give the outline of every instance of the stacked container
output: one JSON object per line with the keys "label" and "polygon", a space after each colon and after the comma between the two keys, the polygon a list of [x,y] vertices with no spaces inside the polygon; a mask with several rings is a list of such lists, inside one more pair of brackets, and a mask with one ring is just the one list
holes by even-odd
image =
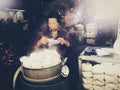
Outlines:
{"label": "stacked container", "polygon": [[[120,90],[120,55],[115,54],[112,50],[111,48],[101,48],[104,50],[110,53],[108,55],[104,55],[100,56],[96,53],[96,55],[89,55],[91,54],[87,55],[85,54],[86,50],[90,49],[88,46],[81,54],[79,57],[79,67],[80,81],[81,79],[80,83],[82,83],[83,88],[86,90]],[[92,47],[92,49],[96,49],[96,47]]]}

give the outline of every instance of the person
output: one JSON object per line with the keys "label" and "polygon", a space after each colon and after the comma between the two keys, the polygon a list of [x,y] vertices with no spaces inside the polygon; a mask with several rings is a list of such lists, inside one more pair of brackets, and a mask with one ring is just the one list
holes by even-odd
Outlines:
{"label": "person", "polygon": [[40,32],[38,36],[39,36],[34,48],[37,50],[37,49],[46,48],[50,48],[48,47],[49,39],[50,38],[51,38],[58,41],[59,42],[56,46],[58,51],[61,55],[63,57],[67,57],[68,59],[66,64],[69,68],[70,74],[69,72],[69,76],[71,83],[70,81],[71,89],[72,90],[77,90],[77,86],[78,82],[77,83],[78,77],[77,79],[74,71],[77,71],[73,69],[75,68],[73,67],[77,67],[74,64],[74,58],[73,49],[74,49],[73,47],[72,38],[69,31],[68,31],[62,27],[61,23],[61,19],[62,20],[60,15],[59,14],[55,12],[50,12],[52,13],[48,14],[47,23],[48,21],[48,28],[43,28],[41,32]]}
{"label": "person", "polygon": [[36,49],[34,50],[44,48],[49,48],[48,46],[49,42],[49,38],[50,40],[51,38],[58,41],[58,44],[56,46],[56,50],[60,53],[62,57],[66,57],[70,56],[67,54],[69,54],[68,52],[71,46],[71,44],[69,32],[68,32],[64,29],[60,27],[61,22],[60,19],[61,21],[61,16],[56,12],[52,12],[48,14],[47,20],[48,28],[46,28],[42,29],[38,36],[39,36],[37,41],[34,47]]}

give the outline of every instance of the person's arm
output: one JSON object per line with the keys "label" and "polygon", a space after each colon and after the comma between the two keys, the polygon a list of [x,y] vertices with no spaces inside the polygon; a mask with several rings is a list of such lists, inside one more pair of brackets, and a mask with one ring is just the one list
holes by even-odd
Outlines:
{"label": "person's arm", "polygon": [[42,45],[44,45],[48,43],[48,41],[47,37],[43,37],[39,40],[38,40],[34,48],[37,49]]}
{"label": "person's arm", "polygon": [[40,41],[39,39],[34,47],[34,49],[39,49],[39,47],[42,43],[41,42],[41,38]]}
{"label": "person's arm", "polygon": [[68,48],[70,46],[70,42],[66,40],[63,38],[58,38],[58,40],[60,44],[65,44]]}

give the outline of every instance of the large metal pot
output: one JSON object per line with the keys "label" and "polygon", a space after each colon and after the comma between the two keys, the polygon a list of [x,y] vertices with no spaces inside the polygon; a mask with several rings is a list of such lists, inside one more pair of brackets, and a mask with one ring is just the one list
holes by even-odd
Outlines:
{"label": "large metal pot", "polygon": [[52,80],[60,76],[61,74],[61,70],[62,68],[65,64],[67,60],[66,57],[63,61],[62,59],[62,62],[54,66],[53,66],[46,68],[35,69],[31,68],[27,68],[23,66],[22,67],[21,71],[23,75],[24,78],[29,81],[34,82],[44,82]]}

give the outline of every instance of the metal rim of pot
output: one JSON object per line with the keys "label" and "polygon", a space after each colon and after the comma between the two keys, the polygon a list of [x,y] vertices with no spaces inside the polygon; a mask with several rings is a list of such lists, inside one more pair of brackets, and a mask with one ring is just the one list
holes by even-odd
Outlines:
{"label": "metal rim of pot", "polygon": [[51,67],[55,67],[61,64],[63,67],[67,61],[67,58],[63,59],[65,60],[61,60],[61,62],[53,66],[51,66],[43,68],[30,68],[23,66],[23,63],[21,63],[21,66],[24,68],[29,69],[32,70],[30,69],[35,70],[41,70],[51,68]]}
{"label": "metal rim of pot", "polygon": [[[13,90],[15,90],[16,80],[18,76],[18,75],[21,71],[23,74],[23,69],[22,71],[23,67],[21,64],[20,68],[19,66],[17,70],[15,73],[13,79]],[[66,58],[62,61],[64,62],[61,62],[58,64],[54,66],[54,67],[60,64],[62,65],[62,68],[64,66],[67,61],[67,58]],[[45,68],[44,67],[44,69],[45,69]]]}
{"label": "metal rim of pot", "polygon": [[[60,62],[60,63],[50,67],[44,68],[38,68],[40,69],[36,68],[37,69],[33,68],[27,68],[23,66],[22,67],[21,71],[23,75],[23,77],[27,80],[31,82],[37,82],[37,83],[49,81],[58,77],[61,75],[61,71],[63,66],[64,66],[67,61],[67,58],[65,58],[65,59]],[[52,73],[48,73],[47,72],[50,70]],[[46,73],[48,74],[45,74],[46,71]],[[36,74],[33,74],[34,73]]]}

